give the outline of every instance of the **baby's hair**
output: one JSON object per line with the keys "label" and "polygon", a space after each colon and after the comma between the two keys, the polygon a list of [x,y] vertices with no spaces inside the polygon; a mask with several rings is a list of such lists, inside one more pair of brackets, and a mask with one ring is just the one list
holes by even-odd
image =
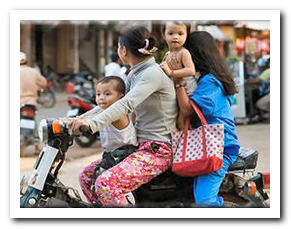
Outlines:
{"label": "baby's hair", "polygon": [[172,23],[178,25],[185,25],[186,27],[187,34],[191,33],[190,32],[190,23],[188,23],[184,21],[165,21],[162,26],[161,29],[162,37],[164,36],[166,28],[166,24],[168,23]]}
{"label": "baby's hair", "polygon": [[113,81],[115,81],[117,84],[115,90],[120,93],[125,95],[126,86],[125,85],[124,80],[117,76],[109,76],[102,78],[100,80],[99,79],[96,85],[98,85],[100,83],[104,84],[109,83]]}
{"label": "baby's hair", "polygon": [[155,42],[155,38],[151,36],[149,30],[146,28],[142,26],[135,26],[126,30],[121,36],[119,40],[119,42],[121,46],[125,46],[130,52],[136,56],[149,56],[152,54],[150,53],[143,53],[138,50],[144,48],[149,51],[154,48]]}

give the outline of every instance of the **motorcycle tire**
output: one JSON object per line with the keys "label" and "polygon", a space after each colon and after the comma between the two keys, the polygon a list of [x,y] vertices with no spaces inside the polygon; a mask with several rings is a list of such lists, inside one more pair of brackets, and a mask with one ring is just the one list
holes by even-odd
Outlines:
{"label": "motorcycle tire", "polygon": [[75,138],[76,143],[81,147],[84,148],[90,147],[96,140],[96,139],[95,135],[89,134],[85,134],[87,133],[83,134]]}
{"label": "motorcycle tire", "polygon": [[234,194],[223,194],[224,204],[225,207],[234,208],[240,208],[249,207],[250,204],[249,201],[246,200]]}
{"label": "motorcycle tire", "polygon": [[50,91],[48,91],[42,95],[38,98],[38,102],[44,107],[46,108],[50,108],[54,106],[56,102],[56,99],[54,93]]}

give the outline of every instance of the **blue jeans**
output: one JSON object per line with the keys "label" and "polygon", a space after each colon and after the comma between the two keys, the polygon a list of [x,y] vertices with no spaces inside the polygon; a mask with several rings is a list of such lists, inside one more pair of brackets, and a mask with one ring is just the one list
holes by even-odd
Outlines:
{"label": "blue jeans", "polygon": [[219,207],[223,206],[224,202],[222,197],[218,196],[219,189],[222,182],[228,169],[232,163],[233,164],[236,160],[237,156],[228,155],[226,154],[223,158],[223,167],[219,170],[210,174],[194,177],[193,189],[194,191],[195,203],[198,205],[214,207]]}

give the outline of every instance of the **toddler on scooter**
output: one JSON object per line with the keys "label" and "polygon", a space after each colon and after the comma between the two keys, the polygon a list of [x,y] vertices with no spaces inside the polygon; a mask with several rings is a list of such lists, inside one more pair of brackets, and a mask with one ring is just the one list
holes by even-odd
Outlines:
{"label": "toddler on scooter", "polygon": [[[110,161],[123,159],[126,155],[133,151],[138,144],[135,130],[134,126],[132,122],[127,115],[123,115],[117,120],[113,122],[109,125],[105,127],[100,130],[100,138],[101,144],[105,151],[102,158],[98,160],[93,162],[85,168],[79,176],[79,180],[82,190],[88,201],[95,204],[98,198],[95,193],[95,189],[94,184],[98,175],[106,169],[110,168],[110,166],[113,166],[115,162],[111,165]],[[123,80],[119,77],[115,76],[108,76],[98,81],[96,87],[96,102],[101,109],[97,112],[100,113],[114,103],[120,99],[125,96],[125,84]],[[124,151],[124,155],[114,155],[119,153]],[[87,119],[92,116],[80,117],[83,119]],[[113,151],[117,149],[121,149],[118,151]]]}

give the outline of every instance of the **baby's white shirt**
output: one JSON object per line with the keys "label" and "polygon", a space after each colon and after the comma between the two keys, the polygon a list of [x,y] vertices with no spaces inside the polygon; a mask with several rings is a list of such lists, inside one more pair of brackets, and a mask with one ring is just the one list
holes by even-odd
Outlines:
{"label": "baby's white shirt", "polygon": [[135,128],[132,122],[129,119],[129,123],[127,127],[121,130],[120,130],[116,128],[111,124],[103,128],[99,131],[100,133],[100,139],[102,147],[107,151],[111,151],[120,147],[127,145],[133,145],[138,146],[137,139]]}

